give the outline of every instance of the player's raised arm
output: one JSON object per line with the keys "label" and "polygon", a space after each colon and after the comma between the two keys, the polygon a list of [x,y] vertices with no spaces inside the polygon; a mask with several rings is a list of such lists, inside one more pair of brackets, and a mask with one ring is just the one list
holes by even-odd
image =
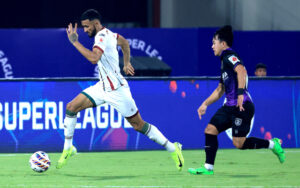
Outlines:
{"label": "player's raised arm", "polygon": [[129,75],[128,74],[133,76],[134,74],[134,69],[131,64],[130,61],[130,49],[128,41],[123,37],[124,36],[119,35],[117,40],[117,44],[121,47],[123,55],[124,65],[123,69],[125,73],[125,74]]}
{"label": "player's raised arm", "polygon": [[203,116],[206,112],[207,107],[213,103],[215,102],[222,97],[225,91],[224,85],[221,83],[219,83],[218,87],[214,90],[212,94],[204,101],[198,109],[197,111],[200,119],[202,119],[202,114]]}
{"label": "player's raised arm", "polygon": [[93,48],[93,51],[90,50],[84,47],[78,40],[77,27],[77,23],[75,23],[74,29],[71,22],[68,26],[68,27],[66,30],[69,40],[78,51],[89,61],[93,64],[97,64],[97,63],[101,57],[102,53],[102,51],[96,48]]}

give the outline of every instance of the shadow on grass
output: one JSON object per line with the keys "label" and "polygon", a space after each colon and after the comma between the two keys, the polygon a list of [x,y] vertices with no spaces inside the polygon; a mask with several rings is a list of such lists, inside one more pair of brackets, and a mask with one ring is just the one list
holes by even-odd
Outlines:
{"label": "shadow on grass", "polygon": [[80,178],[84,178],[96,180],[106,180],[121,179],[129,179],[139,177],[137,176],[96,176],[86,175],[70,174],[62,174],[60,175],[71,177]]}
{"label": "shadow on grass", "polygon": [[257,175],[253,175],[242,174],[238,175],[225,175],[232,178],[254,178],[259,176]]}

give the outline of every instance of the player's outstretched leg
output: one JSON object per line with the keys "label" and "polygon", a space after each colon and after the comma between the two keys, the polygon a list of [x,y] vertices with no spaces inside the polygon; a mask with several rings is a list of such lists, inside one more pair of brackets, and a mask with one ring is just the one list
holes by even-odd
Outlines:
{"label": "player's outstretched leg", "polygon": [[179,171],[181,171],[184,165],[184,159],[182,153],[182,145],[179,143],[173,143],[168,140],[159,130],[157,127],[146,122],[144,122],[144,125],[143,125],[141,130],[136,130],[138,131],[145,135],[150,139],[155,142],[165,147],[167,151],[171,153],[171,156],[174,161],[175,161],[176,167]]}
{"label": "player's outstretched leg", "polygon": [[280,139],[276,138],[273,138],[274,146],[272,150],[273,152],[278,158],[280,162],[280,163],[284,163],[285,162],[285,158],[286,158],[284,150],[282,149]]}
{"label": "player's outstretched leg", "polygon": [[62,154],[59,160],[58,160],[56,168],[58,169],[62,168],[66,164],[70,157],[76,154],[77,153],[77,149],[73,146],[72,141],[73,143],[73,138],[75,127],[77,121],[77,117],[76,114],[71,112],[67,111],[67,115],[64,120],[64,125],[65,127],[64,132],[65,138],[64,149]]}
{"label": "player's outstretched leg", "polygon": [[175,147],[175,151],[173,152],[171,152],[171,156],[174,161],[175,161],[176,167],[179,171],[181,171],[184,165],[184,160],[182,152],[182,145],[180,143],[176,142],[174,143]]}

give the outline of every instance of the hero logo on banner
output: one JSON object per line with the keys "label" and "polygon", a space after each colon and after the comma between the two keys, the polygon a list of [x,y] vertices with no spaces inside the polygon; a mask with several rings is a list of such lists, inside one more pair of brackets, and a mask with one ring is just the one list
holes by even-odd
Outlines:
{"label": "hero logo on banner", "polygon": [[240,60],[235,56],[233,55],[228,58],[230,62],[234,65],[238,62],[240,62]]}
{"label": "hero logo on banner", "polygon": [[3,77],[6,78],[13,78],[13,73],[11,64],[8,63],[8,58],[6,57],[5,56],[4,52],[0,50],[0,61],[4,75]]}

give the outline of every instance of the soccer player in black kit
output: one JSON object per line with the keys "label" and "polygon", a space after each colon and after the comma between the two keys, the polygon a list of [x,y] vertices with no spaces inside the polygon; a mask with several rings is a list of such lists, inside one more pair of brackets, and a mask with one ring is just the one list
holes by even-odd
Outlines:
{"label": "soccer player in black kit", "polygon": [[232,128],[232,140],[235,147],[239,149],[249,149],[270,148],[282,164],[285,160],[285,155],[278,138],[274,138],[271,140],[267,140],[254,137],[246,137],[249,132],[252,119],[254,115],[254,105],[247,90],[248,80],[247,72],[242,61],[239,56],[231,47],[233,43],[233,34],[231,26],[224,26],[216,31],[214,35],[212,48],[215,56],[220,56],[221,62],[221,76],[219,85],[213,92],[201,105],[198,109],[198,113],[200,120],[205,113],[207,108],[207,107],[222,97],[225,92],[226,98],[226,102],[214,115],[205,129],[205,147],[206,159],[205,164],[201,167],[196,169],[192,168],[188,169],[189,174],[210,175],[214,174],[214,164],[216,155],[218,148],[218,140],[217,135],[229,128]]}

